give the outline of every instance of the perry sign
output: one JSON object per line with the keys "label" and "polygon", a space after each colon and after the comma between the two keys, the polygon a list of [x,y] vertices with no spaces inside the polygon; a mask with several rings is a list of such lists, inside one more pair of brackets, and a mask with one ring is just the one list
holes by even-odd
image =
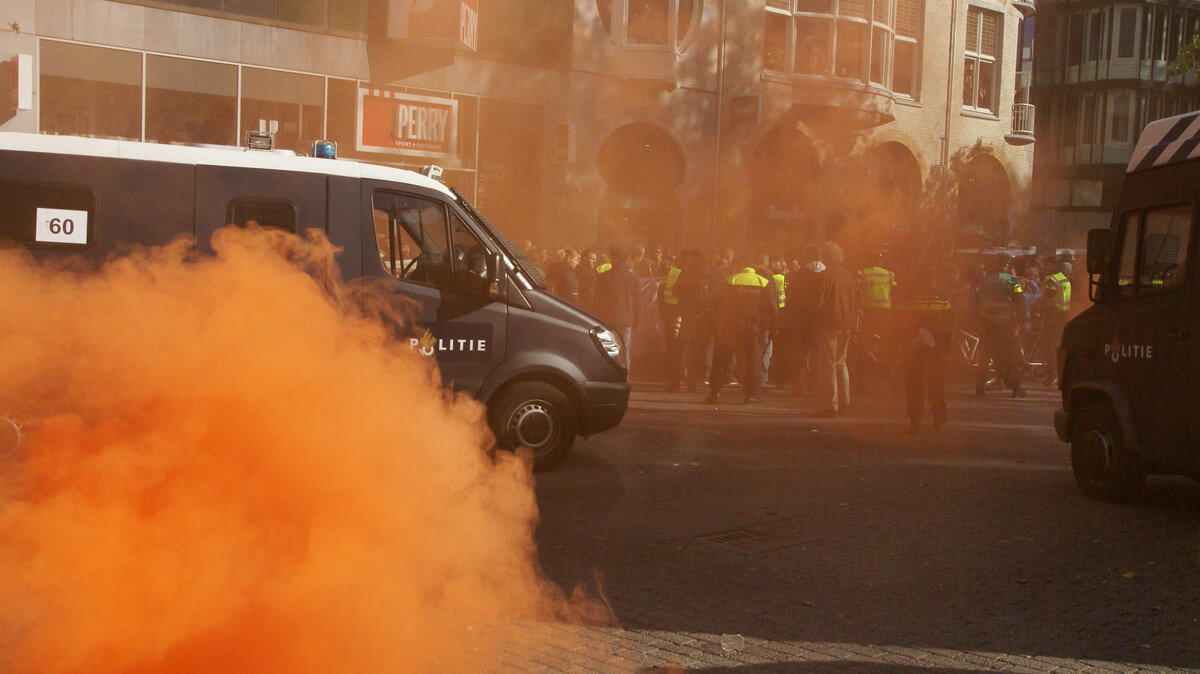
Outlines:
{"label": "perry sign", "polygon": [[357,150],[366,152],[399,153],[413,156],[451,159],[456,155],[457,101],[453,99],[411,95],[386,90],[359,87],[358,99]]}

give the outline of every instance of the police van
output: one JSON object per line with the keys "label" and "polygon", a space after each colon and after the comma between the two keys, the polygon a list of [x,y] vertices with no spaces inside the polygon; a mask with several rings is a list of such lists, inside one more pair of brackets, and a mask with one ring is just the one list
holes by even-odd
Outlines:
{"label": "police van", "polygon": [[39,257],[75,255],[98,263],[130,244],[156,246],[188,234],[205,250],[214,232],[228,224],[254,223],[298,233],[318,228],[341,250],[337,261],[346,280],[363,279],[400,303],[415,299],[420,305],[420,325],[411,347],[436,359],[445,383],[468,392],[486,405],[490,424],[502,448],[529,447],[537,470],[551,467],[568,453],[577,435],[588,436],[617,426],[626,411],[629,395],[625,344],[598,319],[547,292],[545,280],[523,252],[457,191],[422,173],[338,159],[332,143],[315,142],[313,157],[262,149],[198,147],[0,132],[0,246],[22,245]]}
{"label": "police van", "polygon": [[1076,481],[1086,495],[1106,501],[1126,502],[1137,498],[1148,474],[1174,474],[1200,479],[1200,399],[1196,392],[1200,381],[1200,276],[1197,272],[1197,213],[1200,194],[1200,111],[1152,122],[1143,131],[1131,159],[1111,228],[1089,231],[1086,262],[1093,305],[1066,325],[1057,359],[1063,406],[1054,416],[1059,439],[1071,443],[1071,460]]}

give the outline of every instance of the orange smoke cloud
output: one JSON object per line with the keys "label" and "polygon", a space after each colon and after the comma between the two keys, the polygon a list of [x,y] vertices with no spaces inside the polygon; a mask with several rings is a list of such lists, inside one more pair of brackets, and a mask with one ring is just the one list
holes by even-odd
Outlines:
{"label": "orange smoke cloud", "polygon": [[129,254],[85,275],[37,263],[21,252],[0,250],[0,413],[25,424],[21,454],[0,466],[0,671],[49,673],[458,671],[472,668],[489,653],[482,625],[544,614],[560,601],[556,588],[538,575],[532,533],[537,508],[526,469],[511,455],[492,456],[481,405],[439,389],[434,371],[376,320],[365,319],[339,283],[330,294],[311,272],[332,255],[327,241],[227,228],[214,239],[215,256],[187,264],[188,242]]}

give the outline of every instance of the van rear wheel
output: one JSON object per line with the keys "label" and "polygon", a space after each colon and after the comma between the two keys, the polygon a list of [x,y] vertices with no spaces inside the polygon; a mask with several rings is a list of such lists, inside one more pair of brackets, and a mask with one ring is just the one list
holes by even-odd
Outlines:
{"label": "van rear wheel", "polygon": [[1140,495],[1145,479],[1145,473],[1140,461],[1129,449],[1114,411],[1109,404],[1101,403],[1083,407],[1079,412],[1079,416],[1072,434],[1071,457],[1073,472],[1080,489],[1089,497],[1112,503],[1129,503]]}
{"label": "van rear wheel", "polygon": [[567,397],[560,389],[543,382],[532,381],[516,383],[502,394],[491,418],[493,431],[501,448],[508,450],[527,447],[532,453],[534,471],[542,471],[551,468],[565,457],[573,445],[578,426],[573,409]]}

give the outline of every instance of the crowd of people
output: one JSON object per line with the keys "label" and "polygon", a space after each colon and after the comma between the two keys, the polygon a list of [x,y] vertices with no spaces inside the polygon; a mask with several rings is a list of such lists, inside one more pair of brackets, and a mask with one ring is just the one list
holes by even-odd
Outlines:
{"label": "crowd of people", "polygon": [[[1071,309],[1073,268],[1068,257],[1014,259],[1002,255],[966,264],[923,252],[895,257],[873,252],[851,267],[837,242],[807,246],[790,259],[771,256],[739,257],[735,251],[684,250],[678,254],[659,246],[615,246],[607,251],[564,249],[552,251],[528,247],[532,259],[544,270],[551,291],[597,314],[619,332],[633,358],[650,354],[669,391],[708,392],[707,403],[720,404],[722,391],[736,383],[746,404],[754,404],[769,386],[787,389],[796,397],[816,400],[815,416],[842,416],[851,408],[851,386],[904,390],[912,434],[920,433],[927,408],[935,431],[946,423],[945,383],[954,362],[966,360],[979,396],[1003,386],[1015,397],[1025,396],[1025,380],[1032,375],[1049,384],[1053,377],[1053,355]],[[1031,368],[1032,355],[1044,366]]]}

